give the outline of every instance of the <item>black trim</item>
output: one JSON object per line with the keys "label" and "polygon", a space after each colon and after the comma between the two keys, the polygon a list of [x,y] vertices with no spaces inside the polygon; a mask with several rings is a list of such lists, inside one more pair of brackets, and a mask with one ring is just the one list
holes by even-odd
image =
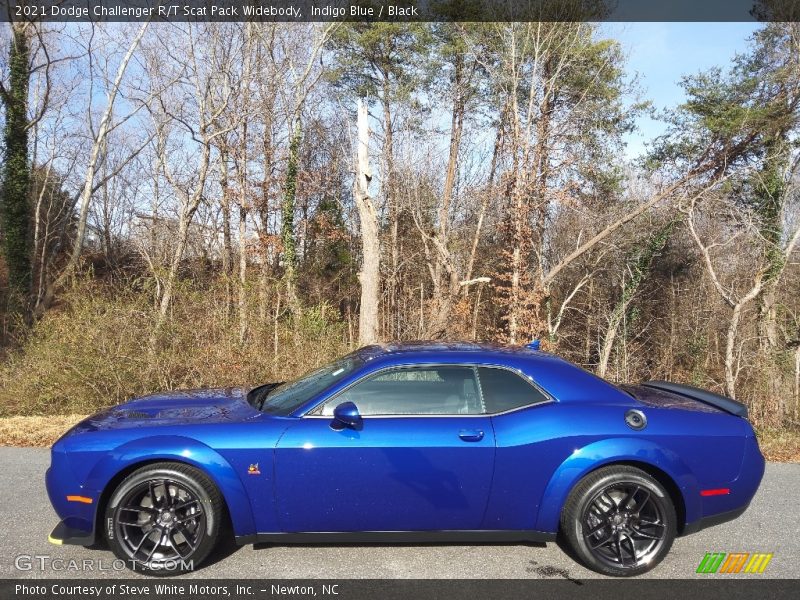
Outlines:
{"label": "black trim", "polygon": [[709,527],[715,526],[735,519],[741,516],[748,508],[749,504],[741,508],[705,517],[691,523],[686,524],[680,535],[683,536],[693,534]]}
{"label": "black trim", "polygon": [[49,536],[49,540],[57,543],[73,545],[90,546],[94,544],[95,540],[95,535],[93,531],[89,532],[71,527],[67,526],[64,521],[58,523]]}
{"label": "black trim", "polygon": [[286,544],[322,544],[395,543],[435,543],[476,542],[512,543],[525,542],[551,542],[556,540],[556,534],[531,530],[436,530],[434,531],[373,531],[351,532],[305,532],[283,533],[261,533],[235,537],[237,544],[242,545],[259,543]]}
{"label": "black trim", "polygon": [[650,381],[640,384],[644,386],[674,393],[708,404],[729,413],[746,419],[748,415],[748,410],[745,405],[730,398],[705,390],[688,385],[662,381]]}

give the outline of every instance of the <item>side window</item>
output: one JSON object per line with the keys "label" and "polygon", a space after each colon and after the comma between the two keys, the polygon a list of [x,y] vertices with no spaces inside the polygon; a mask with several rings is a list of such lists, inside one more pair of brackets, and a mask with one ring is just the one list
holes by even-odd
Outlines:
{"label": "side window", "polygon": [[362,416],[482,414],[483,409],[473,369],[466,367],[442,366],[436,367],[404,368],[383,372],[357,384],[325,403],[321,411],[315,410],[314,414],[330,416],[338,404],[349,401],[355,403]]}
{"label": "side window", "polygon": [[481,388],[487,413],[494,414],[503,412],[524,406],[540,403],[548,401],[547,397],[530,383],[517,374],[505,369],[480,367],[478,370]]}

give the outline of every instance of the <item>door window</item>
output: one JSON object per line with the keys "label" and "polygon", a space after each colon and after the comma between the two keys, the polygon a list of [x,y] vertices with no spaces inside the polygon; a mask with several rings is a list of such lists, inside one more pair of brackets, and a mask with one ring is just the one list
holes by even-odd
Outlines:
{"label": "door window", "polygon": [[331,416],[336,405],[349,401],[357,405],[361,416],[423,415],[448,415],[483,414],[484,411],[473,368],[457,366],[438,366],[434,367],[404,368],[382,372],[359,383],[333,398],[311,414]]}

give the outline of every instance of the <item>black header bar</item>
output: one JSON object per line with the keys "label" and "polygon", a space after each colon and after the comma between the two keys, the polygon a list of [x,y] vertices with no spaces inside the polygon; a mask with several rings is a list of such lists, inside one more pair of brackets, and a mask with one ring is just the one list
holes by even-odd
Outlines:
{"label": "black header bar", "polygon": [[6,21],[85,22],[132,22],[139,21],[186,22],[191,21],[214,22],[255,21],[270,22],[357,22],[522,21],[691,22],[714,21],[720,22],[800,21],[800,0],[0,0],[0,18]]}
{"label": "black header bar", "polygon": [[0,580],[0,596],[5,600],[159,600],[165,598],[176,600],[459,600],[492,598],[496,600],[531,600],[540,599],[599,600],[633,597],[639,600],[661,600],[678,596],[714,600],[750,600],[754,598],[787,599],[796,597],[797,581],[740,577],[721,577],[699,580],[594,579],[468,580],[392,580],[382,579],[360,580],[291,580],[148,578],[135,579],[91,578],[89,573],[78,579]]}

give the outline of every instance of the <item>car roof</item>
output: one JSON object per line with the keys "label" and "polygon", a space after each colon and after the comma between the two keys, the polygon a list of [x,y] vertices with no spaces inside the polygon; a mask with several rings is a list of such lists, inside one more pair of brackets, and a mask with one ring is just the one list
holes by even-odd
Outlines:
{"label": "car roof", "polygon": [[486,342],[460,341],[435,341],[419,340],[402,342],[370,345],[361,348],[356,351],[358,355],[367,360],[387,355],[414,355],[428,353],[467,353],[471,352],[489,354],[499,353],[508,354],[527,354],[534,355],[538,354],[545,355],[525,346],[512,346]]}

